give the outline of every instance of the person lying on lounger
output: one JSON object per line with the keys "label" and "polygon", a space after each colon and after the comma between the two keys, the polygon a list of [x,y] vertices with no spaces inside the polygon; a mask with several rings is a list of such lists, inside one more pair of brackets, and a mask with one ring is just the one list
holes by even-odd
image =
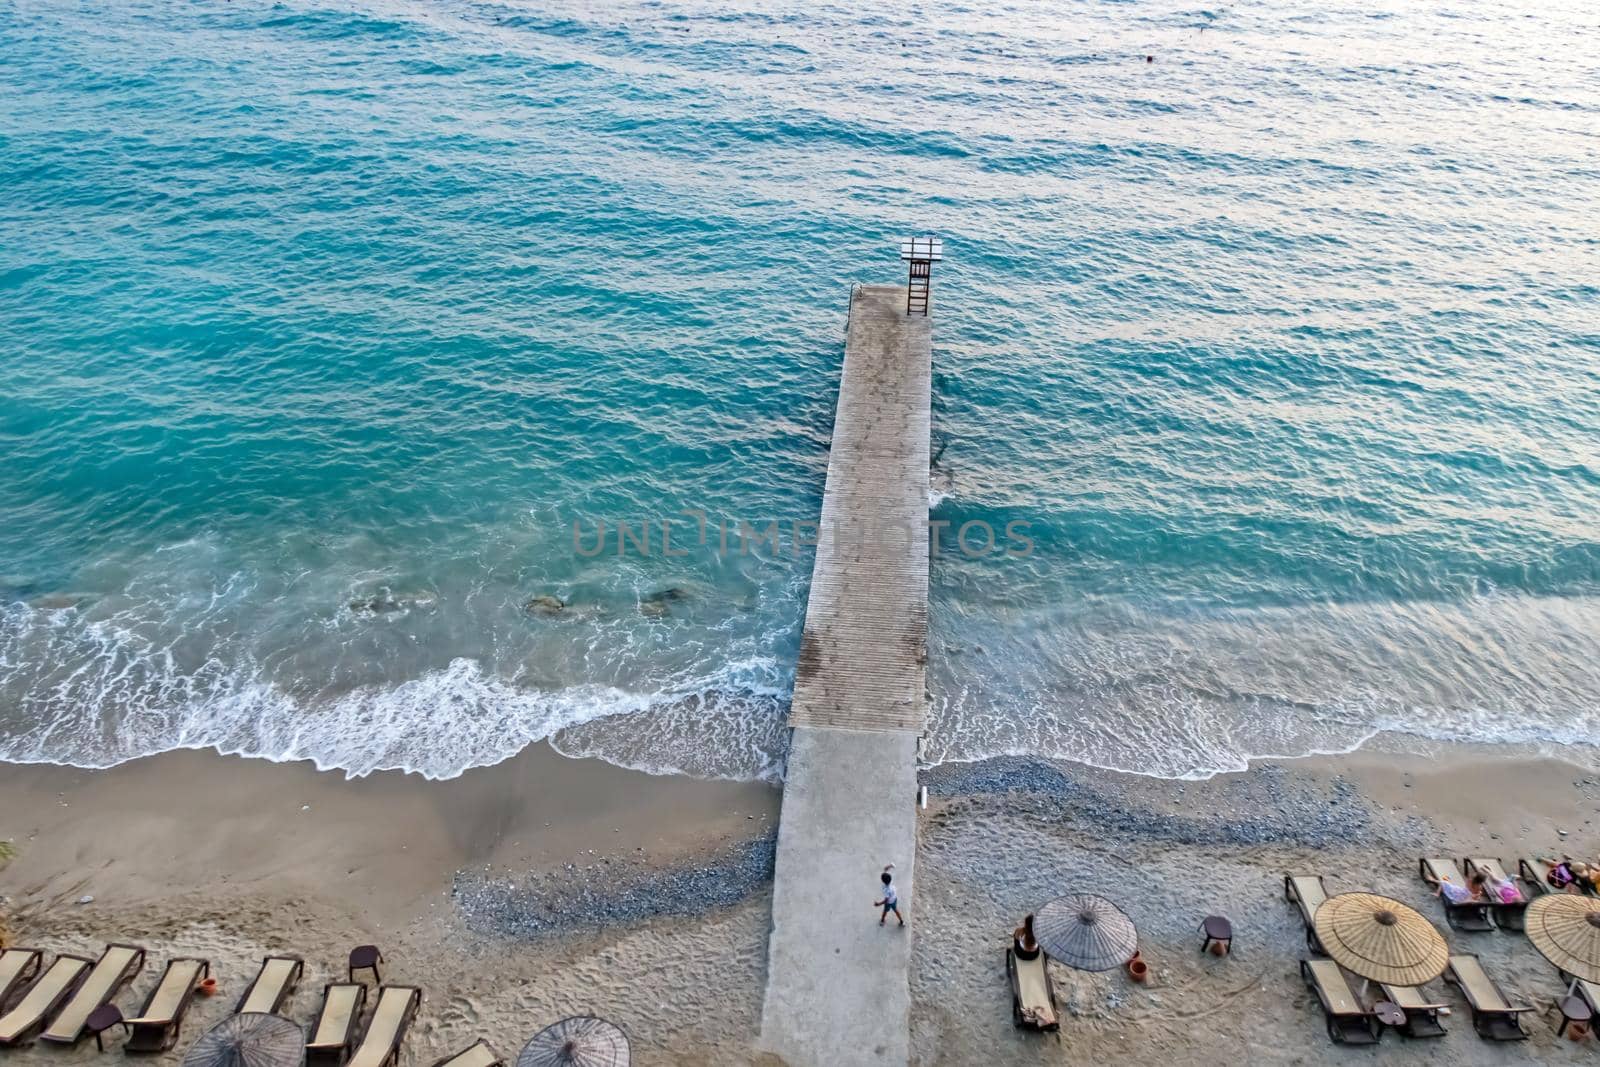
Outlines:
{"label": "person lying on lounger", "polygon": [[1030,913],[1025,918],[1022,925],[1014,930],[1014,951],[1019,959],[1028,960],[1034,959],[1039,955],[1040,949],[1033,932],[1034,916]]}
{"label": "person lying on lounger", "polygon": [[1521,891],[1513,879],[1507,877],[1499,879],[1489,879],[1487,885],[1488,894],[1491,901],[1496,901],[1502,904],[1517,904],[1525,902]]}
{"label": "person lying on lounger", "polygon": [[1564,855],[1559,859],[1538,857],[1537,862],[1545,869],[1545,880],[1551,888],[1571,894],[1580,894],[1593,891],[1594,883],[1595,869],[1584,863]]}
{"label": "person lying on lounger", "polygon": [[1439,896],[1452,905],[1461,905],[1470,903],[1481,902],[1485,899],[1485,877],[1480,873],[1474,873],[1465,885],[1448,878],[1441,880],[1435,890],[1435,895]]}
{"label": "person lying on lounger", "polygon": [[1577,880],[1569,857],[1560,860],[1546,859],[1540,857],[1536,860],[1546,868],[1546,881],[1554,889],[1571,892],[1576,890]]}
{"label": "person lying on lounger", "polygon": [[1569,866],[1579,889],[1588,892],[1594,892],[1600,872],[1596,867],[1582,862],[1569,860]]}

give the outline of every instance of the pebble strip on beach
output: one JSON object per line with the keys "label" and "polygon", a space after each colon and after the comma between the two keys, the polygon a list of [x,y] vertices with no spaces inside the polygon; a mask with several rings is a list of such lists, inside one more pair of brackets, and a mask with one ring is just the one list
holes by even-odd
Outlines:
{"label": "pebble strip on beach", "polygon": [[[1068,820],[1111,841],[1150,841],[1218,847],[1276,844],[1317,848],[1360,843],[1373,832],[1370,813],[1349,781],[1335,777],[1326,789],[1313,789],[1271,766],[1255,778],[1220,782],[1178,783],[1143,780],[1107,788],[1103,775],[1092,785],[1064,766],[1037,759],[1008,757],[925,769],[921,777],[931,796],[944,803],[984,805],[1003,795],[1010,814],[1054,821]],[[486,935],[529,939],[666,917],[690,917],[735,905],[769,886],[773,870],[777,828],[768,828],[760,834],[665,866],[640,853],[594,856],[547,870],[524,873],[490,869],[457,872],[451,896],[469,927]],[[1162,810],[1161,799],[1179,811]]]}
{"label": "pebble strip on beach", "polygon": [[477,931],[521,940],[591,928],[634,923],[658,917],[688,917],[739,903],[771,882],[776,844],[776,827],[706,855],[665,867],[651,863],[643,854],[604,856],[585,864],[571,863],[551,870],[522,874],[506,872],[459,872],[454,879],[451,895],[469,926]]}

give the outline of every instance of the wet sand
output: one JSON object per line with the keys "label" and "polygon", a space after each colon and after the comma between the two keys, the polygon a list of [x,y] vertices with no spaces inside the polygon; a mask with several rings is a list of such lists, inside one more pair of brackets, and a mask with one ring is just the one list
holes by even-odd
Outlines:
{"label": "wet sand", "polygon": [[[625,1025],[643,1064],[773,1064],[752,1051],[760,1020],[770,902],[770,842],[779,794],[769,786],[659,778],[559,756],[543,747],[447,783],[391,774],[350,782],[303,765],[276,765],[200,752],[173,753],[97,773],[45,767],[0,767],[0,837],[15,840],[19,855],[0,875],[16,939],[53,951],[96,950],[108,939],[147,943],[153,962],[118,1002],[132,1012],[153,985],[164,957],[197,953],[213,959],[224,993],[195,1007],[171,1064],[203,1029],[226,1014],[263,953],[304,954],[309,972],[285,1013],[305,1024],[353,944],[380,943],[388,960],[384,979],[420,984],[428,994],[401,1061],[421,1066],[481,1036],[508,1057],[536,1030],[568,1012],[597,1012]],[[1442,914],[1416,876],[1416,855],[1593,850],[1600,811],[1600,779],[1561,762],[1455,747],[1424,758],[1367,754],[1266,765],[1206,782],[1173,783],[1019,759],[946,766],[925,774],[932,802],[921,817],[912,966],[912,1062],[924,1065],[1143,1061],[1344,1064],[1354,1053],[1331,1044],[1295,968],[1304,948],[1296,911],[1280,898],[1283,871],[1324,873],[1332,891],[1371,887],[1412,903],[1443,927]],[[1003,969],[1005,932],[1043,899],[1077,889],[1115,897],[1137,922],[1153,981],[1137,987],[1120,972],[1086,976],[1052,964],[1065,1011],[1061,1042],[1013,1030]],[[1528,1016],[1532,1040],[1502,1047],[1476,1039],[1457,994],[1438,988],[1456,1010],[1443,1041],[1406,1043],[1389,1034],[1380,1055],[1398,1063],[1588,1063],[1596,1042],[1556,1040],[1550,1015]],[[1562,990],[1555,973],[1520,935],[1446,933],[1454,949],[1477,952],[1512,995],[1545,1006]],[[1237,929],[1236,951],[1224,960],[1199,955],[1196,926],[1208,912],[1228,914]],[[92,1040],[73,1051],[35,1047],[3,1054],[21,1067],[96,1059]],[[868,885],[863,893],[862,937],[879,935]]]}
{"label": "wet sand", "polygon": [[457,870],[477,868],[548,869],[595,851],[670,859],[750,832],[752,822],[765,826],[776,818],[778,791],[772,786],[644,775],[595,760],[570,760],[540,744],[503,763],[442,782],[388,771],[352,781],[302,763],[276,764],[197,751],[173,752],[97,772],[49,766],[5,766],[0,792],[5,835],[18,842],[19,856],[5,880],[45,888],[57,902],[92,893],[99,903],[212,892],[217,885],[347,898],[375,923],[397,924],[447,893]]}

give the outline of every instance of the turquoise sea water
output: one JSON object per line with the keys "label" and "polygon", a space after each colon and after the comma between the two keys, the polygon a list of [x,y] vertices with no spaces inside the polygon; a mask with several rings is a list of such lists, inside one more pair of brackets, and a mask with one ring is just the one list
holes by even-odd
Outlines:
{"label": "turquoise sea water", "polygon": [[[745,777],[775,773],[811,561],[805,553],[583,556],[571,527],[704,511],[713,523],[816,517],[851,282],[897,279],[896,241],[912,231],[943,234],[949,258],[936,277],[934,519],[1032,524],[1032,557],[935,560],[931,612],[932,759],[1033,751],[1152,774],[1187,776],[1389,736],[1600,745],[1600,165],[1600,14],[1588,3],[1013,3],[1002,6],[757,3],[0,3],[0,758],[97,766],[181,745],[443,777],[505,758],[535,739],[647,769]],[[569,603],[555,616],[525,606],[546,593]]]}

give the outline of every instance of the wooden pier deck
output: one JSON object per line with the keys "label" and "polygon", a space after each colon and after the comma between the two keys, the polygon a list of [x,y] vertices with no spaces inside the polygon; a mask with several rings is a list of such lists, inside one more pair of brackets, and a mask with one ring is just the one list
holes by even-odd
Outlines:
{"label": "wooden pier deck", "polygon": [[[790,718],[791,740],[779,831],[761,1044],[793,1067],[907,1063],[909,1055],[909,967],[911,930],[915,923],[916,749],[925,714],[931,356],[931,318],[907,317],[904,287],[860,287],[853,298],[813,574]],[[908,927],[877,927],[879,873],[891,862]]]}

